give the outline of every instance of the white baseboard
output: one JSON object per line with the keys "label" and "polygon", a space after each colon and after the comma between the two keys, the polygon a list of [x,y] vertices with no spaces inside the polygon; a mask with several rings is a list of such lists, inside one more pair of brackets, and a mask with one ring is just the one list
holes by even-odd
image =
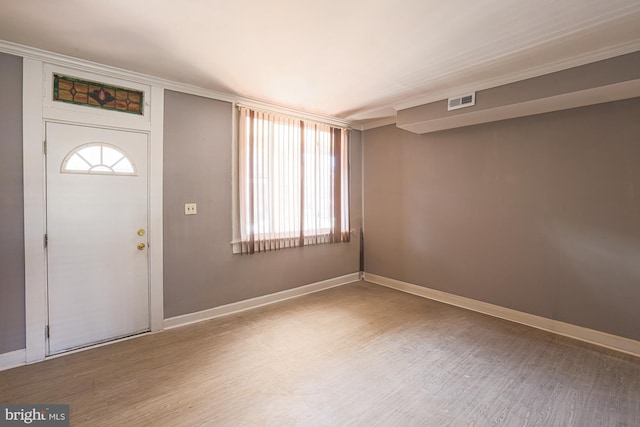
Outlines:
{"label": "white baseboard", "polygon": [[26,350],[24,349],[14,351],[0,354],[0,371],[23,365],[26,363]]}
{"label": "white baseboard", "polygon": [[535,315],[448,293],[365,272],[364,277],[366,281],[437,301],[522,324],[607,348],[640,357],[640,341],[630,339],[567,323]]}
{"label": "white baseboard", "polygon": [[267,305],[308,294],[343,285],[360,280],[359,273],[352,273],[343,276],[302,286],[295,288],[245,300],[201,311],[169,318],[164,320],[164,328],[169,329],[202,321]]}

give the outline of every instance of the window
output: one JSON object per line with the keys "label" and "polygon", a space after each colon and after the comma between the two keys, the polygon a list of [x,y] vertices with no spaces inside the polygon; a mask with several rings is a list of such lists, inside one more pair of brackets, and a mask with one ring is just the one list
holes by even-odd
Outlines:
{"label": "window", "polygon": [[348,130],[327,125],[242,107],[239,116],[239,150],[238,154],[240,239],[238,252],[251,253],[313,244],[345,242],[350,241],[349,220],[349,185]]}
{"label": "window", "polygon": [[61,171],[63,173],[106,174],[111,175],[137,175],[133,161],[119,148],[113,145],[106,143],[89,143],[77,147],[68,154],[62,162]]}

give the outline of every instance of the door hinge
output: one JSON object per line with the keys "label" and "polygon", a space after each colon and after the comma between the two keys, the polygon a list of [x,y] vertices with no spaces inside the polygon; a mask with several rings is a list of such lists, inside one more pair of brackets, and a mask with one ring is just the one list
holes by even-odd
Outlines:
{"label": "door hinge", "polygon": [[48,340],[50,337],[50,329],[49,325],[46,325],[45,328],[45,336]]}
{"label": "door hinge", "polygon": [[45,139],[43,142],[43,154],[46,155],[47,153],[47,142]]}
{"label": "door hinge", "polygon": [[47,248],[48,246],[48,234],[45,234],[44,237],[44,247]]}

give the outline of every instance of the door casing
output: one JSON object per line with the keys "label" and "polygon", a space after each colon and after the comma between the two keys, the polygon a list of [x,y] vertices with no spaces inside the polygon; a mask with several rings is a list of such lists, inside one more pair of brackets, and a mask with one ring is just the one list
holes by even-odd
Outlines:
{"label": "door casing", "polygon": [[[44,60],[25,57],[23,61],[23,156],[25,275],[25,362],[29,363],[44,360],[46,351],[46,261],[44,239],[46,221],[44,151],[45,121],[95,125],[115,129],[143,131],[149,134],[149,221],[148,240],[149,244],[150,324],[151,332],[163,330],[163,290],[162,193],[164,86],[140,83],[140,76],[118,70],[98,67],[94,64],[78,61],[65,61],[65,66],[49,63]],[[53,71],[81,78],[142,90],[145,94],[145,117],[135,118],[126,113],[93,111],[87,107],[68,105],[61,107],[44,99],[51,93]]]}

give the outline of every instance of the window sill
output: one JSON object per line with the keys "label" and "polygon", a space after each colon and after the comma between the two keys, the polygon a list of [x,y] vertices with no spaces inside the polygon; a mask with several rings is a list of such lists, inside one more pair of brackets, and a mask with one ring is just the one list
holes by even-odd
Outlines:
{"label": "window sill", "polygon": [[[313,246],[334,243],[338,242],[318,241],[315,242],[310,239],[314,239],[313,237],[308,237],[306,242],[304,246],[286,246],[281,249],[287,249],[298,248],[308,246]],[[232,254],[242,254],[242,241],[238,240],[235,240],[230,242],[232,249]],[[350,231],[352,237],[356,231],[353,227]],[[322,240],[322,235],[316,238]]]}

